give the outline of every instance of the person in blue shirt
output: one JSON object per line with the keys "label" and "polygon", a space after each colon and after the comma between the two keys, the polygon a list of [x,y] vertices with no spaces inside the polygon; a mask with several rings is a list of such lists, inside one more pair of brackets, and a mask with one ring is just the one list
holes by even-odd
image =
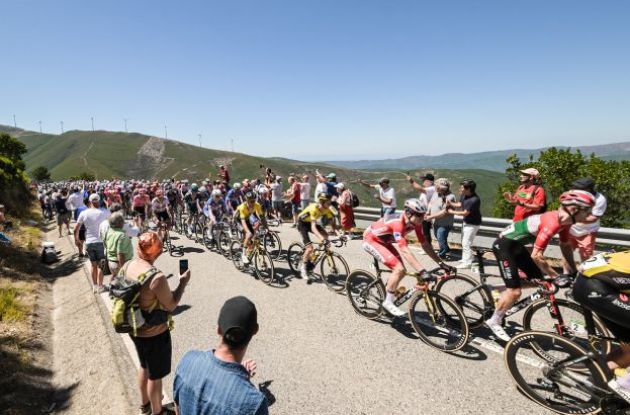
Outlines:
{"label": "person in blue shirt", "polygon": [[250,381],[250,377],[255,375],[256,363],[252,360],[243,360],[252,337],[258,332],[257,313],[255,306],[247,297],[239,296],[227,300],[220,311],[218,323],[219,346],[213,351],[189,351],[183,356],[176,369],[173,388],[175,405],[179,415],[268,415],[268,403],[266,397]]}

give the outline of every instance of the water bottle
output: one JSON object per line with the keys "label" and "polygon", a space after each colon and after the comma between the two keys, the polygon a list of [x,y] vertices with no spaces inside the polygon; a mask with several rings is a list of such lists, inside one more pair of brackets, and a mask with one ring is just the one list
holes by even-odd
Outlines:
{"label": "water bottle", "polygon": [[492,298],[496,307],[500,298],[501,294],[497,289],[493,288],[491,292]]}
{"label": "water bottle", "polygon": [[404,295],[407,290],[405,286],[399,286],[396,291],[396,293],[395,295],[397,299]]}

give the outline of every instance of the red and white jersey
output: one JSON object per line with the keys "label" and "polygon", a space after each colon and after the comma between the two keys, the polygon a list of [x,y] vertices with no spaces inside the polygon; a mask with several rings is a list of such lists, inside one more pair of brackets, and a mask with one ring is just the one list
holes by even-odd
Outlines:
{"label": "red and white jersey", "polygon": [[364,233],[364,239],[387,244],[391,244],[395,243],[402,247],[409,245],[404,237],[409,233],[414,230],[417,238],[420,243],[425,242],[425,237],[423,233],[422,225],[415,225],[406,219],[404,213],[397,216],[387,216],[379,220],[368,227]]}

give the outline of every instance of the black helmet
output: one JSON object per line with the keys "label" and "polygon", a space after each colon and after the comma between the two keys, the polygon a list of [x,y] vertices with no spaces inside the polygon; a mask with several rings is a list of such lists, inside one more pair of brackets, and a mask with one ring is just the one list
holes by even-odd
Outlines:
{"label": "black helmet", "polygon": [[246,200],[254,200],[256,199],[256,195],[253,191],[249,191],[245,193],[245,196]]}

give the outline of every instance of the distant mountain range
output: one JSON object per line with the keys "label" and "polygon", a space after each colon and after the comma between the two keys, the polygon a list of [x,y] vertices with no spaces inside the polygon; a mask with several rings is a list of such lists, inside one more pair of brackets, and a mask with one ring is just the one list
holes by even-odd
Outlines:
{"label": "distant mountain range", "polygon": [[[506,158],[515,153],[520,159],[528,159],[531,154],[535,159],[544,148],[537,149],[513,149],[465,154],[461,153],[450,153],[434,156],[412,156],[394,159],[347,161],[326,161],[325,163],[352,169],[437,169],[441,168],[450,169],[471,169],[480,168],[500,172],[504,172],[507,166]],[[571,147],[587,155],[593,153],[599,157],[610,160],[630,160],[630,142],[623,142],[600,145]],[[567,148],[558,145],[557,148]]]}

